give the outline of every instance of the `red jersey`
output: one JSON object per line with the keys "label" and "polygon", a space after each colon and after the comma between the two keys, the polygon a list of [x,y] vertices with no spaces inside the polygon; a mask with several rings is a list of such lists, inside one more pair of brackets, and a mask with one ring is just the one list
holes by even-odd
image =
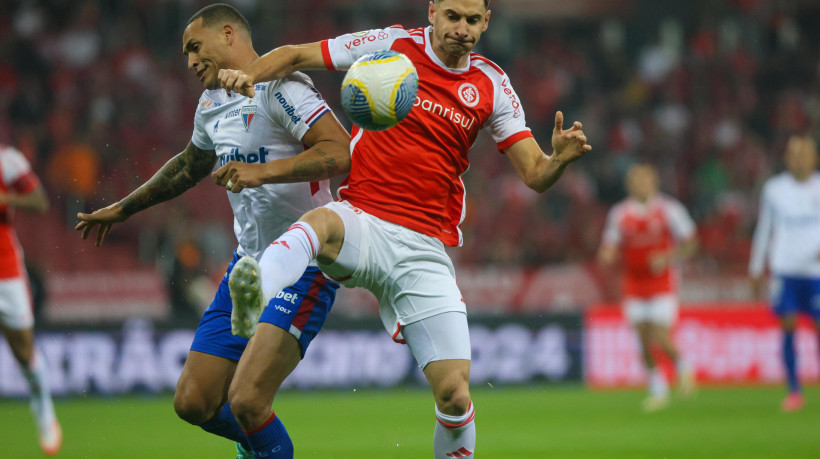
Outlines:
{"label": "red jersey", "polygon": [[[34,191],[40,183],[36,175],[32,172],[29,164],[21,152],[11,147],[4,145],[0,145],[0,192],[24,194]],[[25,273],[22,249],[18,241],[13,226],[13,209],[4,203],[0,203],[0,279],[5,279],[18,277]]]}
{"label": "red jersey", "polygon": [[609,212],[603,238],[604,244],[620,247],[624,266],[623,285],[624,296],[649,297],[659,294],[677,292],[677,269],[673,266],[669,266],[661,272],[655,273],[651,271],[650,260],[653,254],[669,252],[678,242],[692,238],[695,234],[695,224],[682,204],[671,197],[660,195],[644,205],[629,197],[615,205]]}
{"label": "red jersey", "polygon": [[430,40],[431,27],[405,30],[400,25],[387,28],[348,34],[321,42],[326,68],[333,70],[346,70],[361,56],[380,50],[389,49],[403,53],[413,62],[419,77],[418,94],[413,108],[405,119],[395,127],[382,131],[367,131],[353,126],[351,145],[351,171],[339,188],[338,197],[377,217],[439,239],[448,246],[462,245],[461,233],[458,227],[465,217],[465,188],[461,177],[469,167],[468,154],[480,130],[487,129],[501,151],[519,141],[533,136],[526,125],[521,104],[506,74],[493,62],[475,53],[471,53],[466,67],[458,69],[447,68],[432,51]]}

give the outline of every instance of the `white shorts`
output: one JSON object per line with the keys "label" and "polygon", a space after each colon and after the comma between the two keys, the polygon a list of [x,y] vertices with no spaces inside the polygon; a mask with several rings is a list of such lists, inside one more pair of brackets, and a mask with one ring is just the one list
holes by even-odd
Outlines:
{"label": "white shorts", "polygon": [[423,370],[429,363],[434,361],[459,359],[464,360],[471,360],[471,347],[466,314],[458,312],[448,312],[433,316],[405,326],[402,331],[406,341],[418,364],[419,368]]}
{"label": "white shorts", "polygon": [[[456,282],[453,264],[445,251],[443,243],[437,239],[380,219],[352,206],[346,202],[333,202],[324,206],[339,215],[345,226],[345,236],[341,250],[335,262],[330,265],[319,265],[323,272],[347,287],[362,287],[373,293],[379,301],[381,318],[385,328],[397,342],[403,342],[402,327],[446,312],[458,312],[466,315],[466,307]],[[465,329],[464,335],[457,338],[469,342],[469,337]]]}
{"label": "white shorts", "polygon": [[33,310],[29,288],[28,279],[24,277],[13,278],[0,280],[0,325],[6,328],[16,330],[25,330],[33,327],[34,323]]}
{"label": "white shorts", "polygon": [[623,302],[625,314],[630,323],[635,324],[646,322],[669,327],[676,321],[678,312],[678,302],[675,294],[662,294],[647,298],[626,297]]}

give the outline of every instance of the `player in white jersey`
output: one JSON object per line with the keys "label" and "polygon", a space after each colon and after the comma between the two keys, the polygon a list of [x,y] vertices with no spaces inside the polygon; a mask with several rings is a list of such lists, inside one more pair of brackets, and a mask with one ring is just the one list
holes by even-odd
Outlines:
{"label": "player in white jersey", "polygon": [[788,141],[785,157],[787,171],[770,178],[763,187],[758,220],[754,235],[749,267],[754,293],[759,296],[767,256],[771,276],[769,293],[774,311],[780,319],[783,332],[782,357],[786,371],[789,391],[781,405],[782,410],[787,412],[801,409],[805,402],[797,375],[797,365],[794,338],[798,312],[804,313],[813,319],[820,331],[820,174],[816,170],[818,163],[817,145],[810,136],[793,136]]}
{"label": "player in white jersey", "polygon": [[[154,176],[121,201],[89,214],[78,214],[83,239],[99,224],[96,245],[100,245],[112,226],[149,207],[180,195],[210,174],[218,162],[221,167],[213,173],[226,187],[232,209],[238,246],[214,300],[202,317],[176,389],[174,408],[181,418],[210,432],[235,440],[241,457],[251,457],[252,450],[268,458],[293,458],[293,446],[283,424],[270,407],[279,387],[303,357],[308,346],[322,326],[332,304],[338,284],[325,278],[315,265],[306,267],[293,287],[264,305],[256,335],[249,341],[232,327],[232,303],[228,286],[233,267],[240,258],[258,258],[265,247],[293,224],[303,212],[331,201],[327,178],[349,171],[349,136],[305,75],[297,73],[284,78],[257,82],[253,98],[219,88],[217,73],[220,68],[242,67],[258,57],[253,49],[248,22],[235,8],[217,3],[199,11],[189,20],[183,35],[183,53],[188,57],[188,67],[196,73],[206,88],[197,105],[192,139],[184,151],[171,159]],[[256,373],[267,382],[264,393],[237,391],[235,373],[244,367]],[[258,416],[265,417],[265,422],[241,429]],[[266,445],[276,439],[275,453]]]}
{"label": "player in white jersey", "polygon": [[[570,130],[562,130],[563,115],[558,111],[552,138],[553,154],[547,155],[539,148],[525,122],[522,106],[506,74],[490,60],[470,52],[489,23],[488,0],[434,0],[428,8],[429,27],[406,30],[399,26],[344,35],[317,43],[282,47],[270,52],[241,71],[221,70],[221,85],[252,95],[256,81],[283,77],[298,69],[346,69],[359,57],[384,48],[402,52],[412,61],[419,75],[419,89],[414,108],[400,124],[384,131],[364,131],[354,127],[351,145],[352,169],[339,191],[341,201],[309,212],[300,219],[301,228],[287,232],[265,251],[258,265],[249,260],[238,263],[235,274],[263,291],[234,304],[241,311],[252,309],[292,283],[301,269],[316,259],[326,274],[348,286],[364,286],[378,297],[382,321],[395,340],[407,343],[430,384],[435,401],[434,455],[438,459],[474,456],[476,440],[475,413],[469,391],[471,349],[465,307],[445,245],[456,246],[461,242],[458,227],[465,214],[463,183],[460,178],[469,166],[468,154],[479,132],[485,128],[527,185],[539,193],[545,191],[560,177],[567,165],[591,150],[578,122]],[[252,388],[256,381],[249,377],[245,386]]]}
{"label": "player in white jersey", "polygon": [[47,365],[42,353],[35,345],[33,327],[34,321],[32,300],[21,248],[13,226],[14,209],[44,213],[50,206],[45,190],[22,153],[12,147],[0,144],[0,327],[29,385],[31,400],[31,409],[36,421],[41,449],[46,455],[55,455],[61,450],[62,432],[56,416],[50,393]]}

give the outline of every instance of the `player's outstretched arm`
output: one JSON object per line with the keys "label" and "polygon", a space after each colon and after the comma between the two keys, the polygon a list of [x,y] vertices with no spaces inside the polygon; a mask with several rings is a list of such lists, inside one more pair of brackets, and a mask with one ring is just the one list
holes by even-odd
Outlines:
{"label": "player's outstretched arm", "polygon": [[32,191],[25,193],[8,193],[0,191],[0,203],[22,210],[26,211],[43,213],[49,209],[50,204],[44,188],[41,183]]}
{"label": "player's outstretched arm", "polygon": [[247,97],[254,97],[254,83],[262,81],[278,80],[297,71],[304,70],[320,70],[325,69],[321,48],[321,42],[307,44],[282,46],[271,51],[260,57],[242,69],[220,69],[218,75],[221,87],[229,91],[233,90]]}
{"label": "player's outstretched arm", "polygon": [[82,239],[86,239],[95,226],[99,226],[95,245],[100,246],[105,238],[110,232],[114,224],[125,221],[132,215],[154,205],[171,199],[181,194],[195,185],[210,173],[216,162],[217,158],[214,150],[201,150],[190,142],[185,150],[172,158],[147,181],[142,185],[120,201],[109,206],[95,211],[89,214],[78,213],[77,217],[80,221],[74,228],[82,233]]}
{"label": "player's outstretched arm", "polygon": [[317,121],[301,139],[302,143],[310,148],[292,158],[284,158],[260,164],[252,164],[236,161],[231,161],[211,174],[215,183],[235,193],[239,193],[242,189],[257,187],[264,184],[306,182],[323,180],[347,173],[350,169],[350,136],[331,111]]}
{"label": "player's outstretched arm", "polygon": [[582,124],[577,120],[569,130],[563,130],[563,112],[557,111],[555,119],[555,125],[552,139],[553,155],[547,155],[543,152],[534,139],[530,137],[517,142],[505,150],[505,153],[526,185],[539,193],[546,191],[559,179],[567,165],[580,158],[592,149],[582,129]]}

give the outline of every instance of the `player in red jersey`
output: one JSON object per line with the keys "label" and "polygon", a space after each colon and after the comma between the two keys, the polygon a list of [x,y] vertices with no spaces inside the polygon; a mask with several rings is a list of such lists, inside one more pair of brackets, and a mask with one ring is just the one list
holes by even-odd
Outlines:
{"label": "player in red jersey", "polygon": [[[525,123],[523,108],[507,76],[496,64],[471,51],[489,24],[488,0],[435,0],[429,4],[429,27],[407,30],[398,26],[349,34],[321,42],[277,48],[241,70],[220,70],[221,86],[251,96],[255,81],[281,78],[297,70],[314,69],[346,70],[358,57],[384,48],[402,52],[413,61],[419,76],[419,91],[413,110],[398,126],[379,132],[352,129],[350,174],[339,189],[340,201],[311,211],[266,249],[258,265],[249,260],[234,269],[246,286],[235,293],[234,313],[244,314],[294,281],[296,271],[315,259],[326,274],[347,286],[364,286],[378,297],[383,324],[396,341],[408,344],[434,393],[436,419],[434,449],[436,458],[472,457],[475,447],[474,409],[468,390],[471,352],[464,301],[456,284],[453,265],[443,248],[460,245],[461,237],[458,226],[465,216],[465,190],[460,176],[469,168],[468,154],[480,130],[487,129],[501,153],[506,155],[526,185],[541,193],[557,181],[567,166],[591,149],[578,121],[568,130],[563,130],[563,113],[556,113],[551,156],[542,152]],[[263,369],[239,365],[234,389],[247,398],[257,397],[267,384]],[[264,424],[267,413],[263,413],[242,428],[255,429]],[[234,174],[255,174],[253,165],[245,165]],[[215,181],[223,187],[228,181],[216,173]],[[246,352],[268,352],[250,347]]]}
{"label": "player in red jersey", "polygon": [[692,255],[697,247],[696,231],[694,223],[683,205],[676,200],[659,192],[657,171],[650,165],[636,164],[627,173],[626,184],[629,196],[614,206],[609,213],[598,257],[601,264],[607,266],[613,264],[620,252],[623,262],[623,303],[625,315],[635,328],[639,338],[645,365],[650,374],[649,396],[644,402],[644,410],[653,411],[666,407],[668,403],[668,384],[651,353],[651,349],[658,343],[677,366],[682,395],[689,395],[694,388],[694,375],[672,341],[669,332],[677,316],[677,285],[678,273],[675,263]]}
{"label": "player in red jersey", "polygon": [[28,278],[25,270],[23,254],[13,226],[14,209],[44,213],[50,206],[44,188],[21,152],[7,145],[0,145],[0,326],[19,365],[29,385],[31,396],[31,409],[37,424],[41,449],[48,455],[57,454],[61,448],[62,432],[55,413],[50,393],[47,365],[40,350],[35,346],[33,329],[34,321],[33,310]]}

